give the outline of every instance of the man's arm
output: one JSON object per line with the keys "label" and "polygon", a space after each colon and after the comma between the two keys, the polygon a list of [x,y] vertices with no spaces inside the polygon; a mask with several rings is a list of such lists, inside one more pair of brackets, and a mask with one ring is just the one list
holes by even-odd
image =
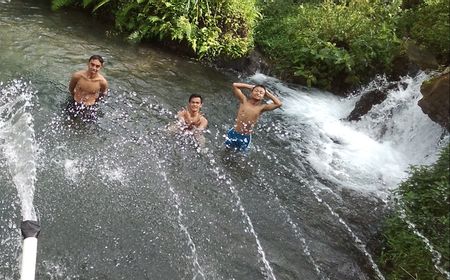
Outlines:
{"label": "man's arm", "polygon": [[238,98],[238,99],[240,103],[244,103],[246,100],[246,96],[242,93],[241,88],[246,88],[251,90],[253,87],[254,86],[244,83],[233,83],[233,93],[236,98]]}
{"label": "man's arm", "polygon": [[266,91],[265,97],[271,100],[272,100],[273,103],[265,104],[265,105],[262,111],[270,111],[278,108],[282,106],[282,103],[279,98],[274,95],[267,90]]}
{"label": "man's arm", "polygon": [[108,84],[106,80],[106,79],[103,78],[101,81],[100,86],[100,90],[99,97],[103,97],[107,95],[108,88]]}
{"label": "man's arm", "polygon": [[73,97],[75,93],[74,91],[75,87],[79,80],[80,80],[81,76],[79,72],[77,72],[73,74],[69,83],[69,91],[72,96]]}
{"label": "man's arm", "polygon": [[208,122],[206,118],[202,116],[200,119],[200,123],[197,128],[200,130],[205,130],[208,124]]}
{"label": "man's arm", "polygon": [[177,112],[177,118],[179,122],[184,124],[185,122],[186,124],[186,117],[185,117],[187,112],[185,108],[182,108],[181,110]]}

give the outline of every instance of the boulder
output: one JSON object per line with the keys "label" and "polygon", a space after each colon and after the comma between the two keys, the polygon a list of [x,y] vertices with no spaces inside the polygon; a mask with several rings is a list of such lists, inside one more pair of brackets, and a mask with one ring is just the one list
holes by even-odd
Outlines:
{"label": "boulder", "polygon": [[233,59],[229,57],[220,57],[214,60],[214,64],[220,68],[230,69],[246,75],[252,75],[256,73],[256,72],[260,72],[265,74],[270,75],[271,69],[268,63],[260,52],[256,49],[255,49],[246,56],[241,58]]}
{"label": "boulder", "polygon": [[377,89],[375,89],[370,91],[363,94],[357,103],[356,103],[354,108],[347,118],[348,121],[359,121],[363,115],[367,114],[371,109],[374,105],[382,103],[385,99],[386,99],[387,95],[386,91]]}
{"label": "boulder", "polygon": [[430,117],[430,119],[444,127],[450,132],[449,121],[449,111],[450,107],[449,102],[450,88],[450,84],[449,80],[450,78],[449,67],[443,73],[429,80],[424,82],[421,87],[421,91],[423,98],[418,101],[418,105],[421,107],[422,111]]}
{"label": "boulder", "polygon": [[410,61],[417,65],[422,70],[433,69],[437,69],[439,66],[437,60],[433,54],[423,47],[422,47],[418,45],[412,40],[406,40],[405,45],[406,53]]}
{"label": "boulder", "polygon": [[407,84],[400,82],[391,82],[387,84],[366,92],[365,92],[356,103],[354,108],[346,119],[346,120],[351,121],[358,121],[366,114],[371,110],[374,105],[382,103],[386,99],[388,95],[390,90],[401,88],[406,89]]}

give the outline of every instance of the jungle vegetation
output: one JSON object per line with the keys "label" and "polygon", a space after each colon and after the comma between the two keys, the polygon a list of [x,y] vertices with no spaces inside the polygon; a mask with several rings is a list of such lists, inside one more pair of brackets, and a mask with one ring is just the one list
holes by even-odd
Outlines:
{"label": "jungle vegetation", "polygon": [[126,34],[129,39],[135,41],[151,41],[170,42],[191,50],[194,56],[206,60],[214,60],[218,58],[233,59],[247,56],[255,48],[259,49],[271,66],[273,74],[283,79],[328,90],[340,86],[349,88],[366,82],[376,74],[391,73],[395,58],[404,55],[404,40],[412,40],[434,54],[442,65],[448,65],[450,54],[449,0],[302,0],[100,0],[50,0],[54,10],[66,7],[78,7],[91,11],[95,14],[106,14],[113,19],[115,28]]}
{"label": "jungle vegetation", "polygon": [[[444,280],[448,277],[444,273],[450,271],[450,189],[449,185],[450,175],[449,164],[450,160],[449,155],[450,145],[441,152],[439,160],[433,166],[415,166],[410,168],[410,177],[399,186],[394,193],[396,200],[394,212],[386,221],[384,231],[384,244],[379,261],[388,279],[402,280],[417,279]],[[435,252],[432,253],[431,246]],[[420,234],[427,239],[422,238]]]}

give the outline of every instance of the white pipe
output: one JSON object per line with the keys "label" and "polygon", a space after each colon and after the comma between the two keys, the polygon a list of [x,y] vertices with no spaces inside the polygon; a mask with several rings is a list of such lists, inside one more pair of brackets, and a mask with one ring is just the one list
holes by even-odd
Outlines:
{"label": "white pipe", "polygon": [[40,225],[38,221],[27,220],[21,222],[21,231],[24,238],[23,246],[22,251],[21,276],[21,280],[34,280],[35,278],[36,265],[37,245],[37,239],[39,235],[40,231]]}
{"label": "white pipe", "polygon": [[37,256],[37,238],[35,237],[27,237],[29,238],[25,238],[23,244],[22,259],[21,276],[21,280],[34,280],[35,278],[36,254]]}

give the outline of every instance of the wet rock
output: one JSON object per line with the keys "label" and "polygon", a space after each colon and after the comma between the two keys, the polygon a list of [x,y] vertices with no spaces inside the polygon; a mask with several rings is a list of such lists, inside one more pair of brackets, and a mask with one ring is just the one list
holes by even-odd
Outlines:
{"label": "wet rock", "polygon": [[406,52],[410,61],[414,63],[418,66],[423,70],[432,69],[436,69],[440,66],[439,65],[436,58],[427,50],[419,46],[412,40],[408,40],[405,42],[405,46]]}
{"label": "wet rock", "polygon": [[250,75],[255,74],[253,73],[260,72],[266,74],[270,74],[270,68],[269,64],[258,50],[253,50],[248,56],[236,59],[232,59],[224,57],[218,59],[214,62],[217,67],[231,69],[238,72],[243,73]]}
{"label": "wet rock", "polygon": [[379,88],[374,89],[363,93],[359,101],[355,105],[354,109],[352,111],[346,119],[346,120],[351,121],[358,121],[366,114],[371,110],[373,106],[381,103],[388,97],[389,91],[398,88],[406,89],[407,84],[402,82],[392,82]]}
{"label": "wet rock", "polygon": [[444,127],[450,132],[449,119],[449,110],[450,108],[449,103],[450,85],[449,81],[450,77],[450,68],[447,68],[443,73],[423,83],[421,87],[421,92],[423,97],[418,103],[424,113],[428,115],[430,119]]}
{"label": "wet rock", "polygon": [[394,58],[392,62],[392,69],[389,75],[389,78],[394,81],[399,81],[404,76],[405,76],[409,75],[414,76],[419,72],[420,68],[417,64],[413,63],[408,57],[408,55],[404,54],[405,55],[400,55]]}
{"label": "wet rock", "polygon": [[373,90],[365,93],[361,96],[360,100],[356,103],[354,108],[347,118],[348,121],[357,121],[361,119],[361,117],[368,113],[374,105],[382,103],[386,98],[388,93],[384,90],[375,89]]}

